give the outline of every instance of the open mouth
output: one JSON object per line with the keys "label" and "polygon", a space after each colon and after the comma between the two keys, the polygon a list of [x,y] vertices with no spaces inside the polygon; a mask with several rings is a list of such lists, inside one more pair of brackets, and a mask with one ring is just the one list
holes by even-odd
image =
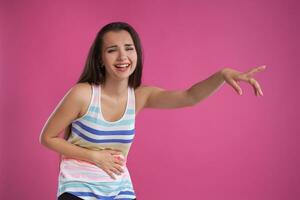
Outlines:
{"label": "open mouth", "polygon": [[131,66],[130,65],[129,63],[126,63],[122,64],[118,64],[114,65],[118,71],[124,72],[128,70],[127,69]]}
{"label": "open mouth", "polygon": [[128,63],[124,64],[119,64],[113,65],[117,68],[127,68],[131,65]]}

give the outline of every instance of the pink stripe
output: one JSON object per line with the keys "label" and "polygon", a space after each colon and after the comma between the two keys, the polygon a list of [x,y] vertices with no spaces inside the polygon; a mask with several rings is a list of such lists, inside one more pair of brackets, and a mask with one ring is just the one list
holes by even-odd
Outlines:
{"label": "pink stripe", "polygon": [[90,162],[76,159],[72,158],[67,158],[65,157],[61,160],[64,161],[75,161],[79,163],[84,164],[92,165],[97,166],[95,164]]}
{"label": "pink stripe", "polygon": [[82,174],[77,172],[73,173],[70,170],[69,172],[61,171],[60,175],[65,179],[67,180],[69,179],[73,181],[77,179],[77,180],[82,181],[89,182],[93,181],[94,182],[111,182],[123,180],[128,179],[130,180],[130,176],[126,173],[127,174],[118,175],[114,174],[114,175],[116,178],[117,179],[112,179],[109,175],[105,173],[96,175],[97,174],[88,175],[90,174]]}
{"label": "pink stripe", "polygon": [[[115,181],[126,178],[130,179],[130,176],[127,168],[125,164],[123,167],[124,172],[120,175],[113,174],[117,179],[115,180],[110,177],[104,170],[92,163],[80,160],[68,158],[64,158],[61,163],[60,175],[64,178],[74,180],[74,179],[78,179],[84,181],[99,181],[99,182],[103,181],[108,182]],[[90,174],[85,174],[87,173],[92,173]]]}
{"label": "pink stripe", "polygon": [[[73,170],[87,172],[95,173],[95,175],[99,174],[103,173],[101,174],[105,173],[106,175],[106,172],[100,168],[96,169],[86,168],[88,167],[76,166],[71,166],[65,165],[65,167],[64,165],[62,169],[63,171],[68,170]],[[125,169],[124,172],[125,173],[129,172]]]}

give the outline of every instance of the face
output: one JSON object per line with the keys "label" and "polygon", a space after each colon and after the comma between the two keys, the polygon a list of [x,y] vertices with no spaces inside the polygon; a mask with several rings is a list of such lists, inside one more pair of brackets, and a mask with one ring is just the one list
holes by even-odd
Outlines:
{"label": "face", "polygon": [[106,79],[109,78],[120,80],[128,79],[130,75],[134,72],[137,62],[137,53],[132,39],[130,34],[124,30],[119,31],[110,31],[105,34],[103,38],[102,59],[106,72]]}

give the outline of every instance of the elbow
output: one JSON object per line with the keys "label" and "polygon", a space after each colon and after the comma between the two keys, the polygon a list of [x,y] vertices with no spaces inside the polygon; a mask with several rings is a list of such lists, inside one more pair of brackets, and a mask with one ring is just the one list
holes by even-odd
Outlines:
{"label": "elbow", "polygon": [[186,99],[185,97],[186,101],[185,103],[187,107],[191,107],[197,104],[198,102],[196,99],[188,89],[186,92]]}
{"label": "elbow", "polygon": [[41,134],[39,137],[39,142],[41,145],[45,145],[45,139],[43,135]]}
{"label": "elbow", "polygon": [[196,101],[191,101],[188,105],[188,107],[191,107],[197,105],[199,103]]}
{"label": "elbow", "polygon": [[41,135],[40,133],[39,142],[40,144],[47,147],[48,145],[49,138],[48,138],[42,133]]}

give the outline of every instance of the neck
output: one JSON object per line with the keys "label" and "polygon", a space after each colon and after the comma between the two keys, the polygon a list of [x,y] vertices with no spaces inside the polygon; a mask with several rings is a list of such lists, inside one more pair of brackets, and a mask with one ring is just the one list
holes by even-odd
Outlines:
{"label": "neck", "polygon": [[124,97],[124,94],[126,97],[128,85],[128,79],[120,80],[113,80],[108,78],[108,79],[104,80],[106,81],[102,84],[102,91],[109,96],[115,98],[120,98]]}

